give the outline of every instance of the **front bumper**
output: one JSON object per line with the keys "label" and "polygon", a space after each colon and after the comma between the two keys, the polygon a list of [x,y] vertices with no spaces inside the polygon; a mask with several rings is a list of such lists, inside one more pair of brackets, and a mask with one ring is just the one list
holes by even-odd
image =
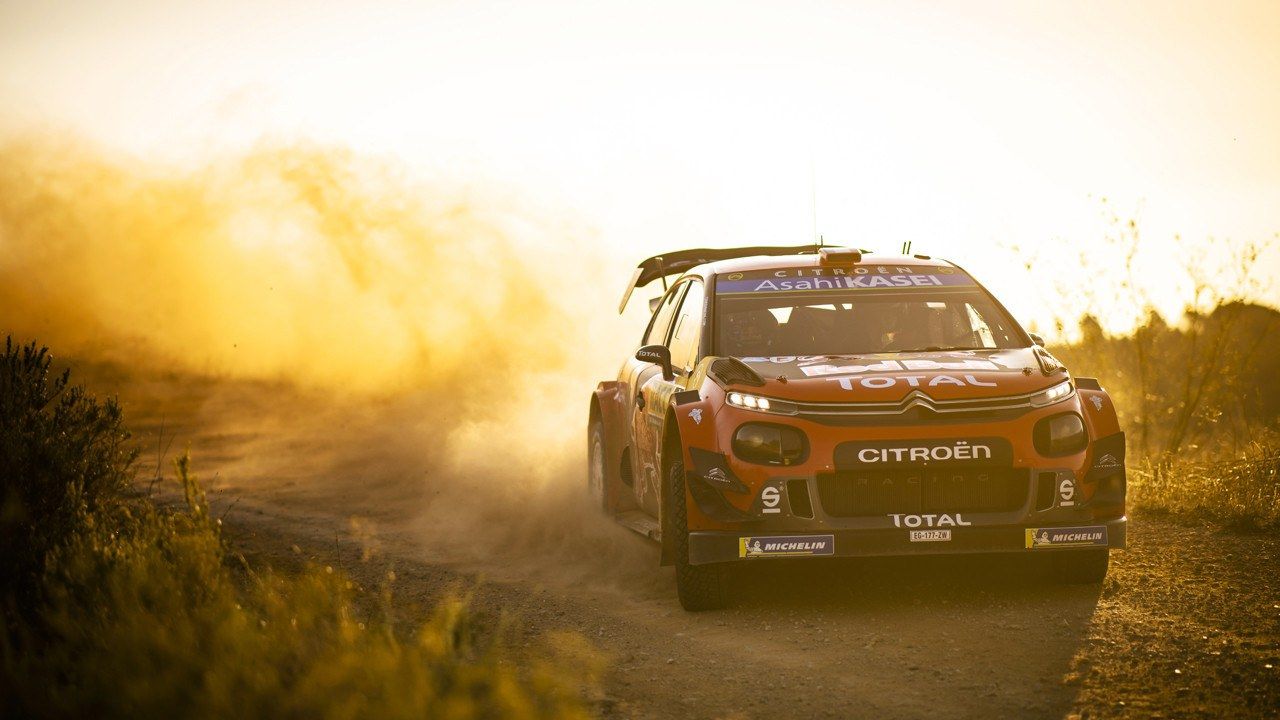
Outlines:
{"label": "front bumper", "polygon": [[[787,534],[781,532],[744,529],[740,531],[695,531],[689,533],[689,563],[695,565],[710,564],[771,557],[850,557],[994,553],[1050,553],[1102,548],[1119,549],[1126,547],[1127,517],[1112,520],[1068,525],[985,526],[950,527],[950,540],[913,542],[908,528],[845,529]],[[1066,537],[1094,538],[1086,543],[1038,544],[1029,539],[1028,531],[1056,530],[1081,530]],[[744,539],[749,545],[756,540],[764,540],[767,547],[770,538],[777,540],[781,548],[792,552],[752,553],[744,549]],[[1098,541],[1096,528],[1102,528],[1103,537]]]}

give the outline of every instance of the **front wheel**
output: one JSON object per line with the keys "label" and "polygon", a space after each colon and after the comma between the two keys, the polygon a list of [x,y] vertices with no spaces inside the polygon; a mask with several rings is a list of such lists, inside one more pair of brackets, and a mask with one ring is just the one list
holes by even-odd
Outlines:
{"label": "front wheel", "polygon": [[1071,584],[1095,584],[1103,582],[1108,572],[1109,560],[1109,550],[1104,548],[1074,551],[1064,551],[1056,553],[1053,557],[1054,570],[1059,580],[1064,583]]}
{"label": "front wheel", "polygon": [[672,518],[669,528],[673,535],[678,598],[683,608],[688,611],[698,611],[724,608],[729,600],[727,567],[723,564],[693,565],[689,564],[689,538],[685,486],[685,474],[683,461],[676,461],[669,466],[667,491]]}

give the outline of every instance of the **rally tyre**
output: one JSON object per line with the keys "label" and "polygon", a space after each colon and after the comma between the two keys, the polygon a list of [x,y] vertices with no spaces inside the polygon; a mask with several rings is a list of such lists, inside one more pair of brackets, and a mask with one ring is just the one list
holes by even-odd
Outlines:
{"label": "rally tyre", "polygon": [[588,439],[588,490],[593,506],[602,511],[608,511],[606,481],[606,460],[603,423],[597,418],[593,418],[589,424]]}
{"label": "rally tyre", "polygon": [[688,611],[698,611],[720,609],[728,604],[728,573],[725,564],[693,565],[689,563],[689,536],[688,532],[684,465],[682,460],[669,465],[667,492],[672,519],[669,527],[674,537],[675,562],[678,597],[683,608]]}
{"label": "rally tyre", "polygon": [[1069,584],[1097,584],[1103,582],[1107,574],[1109,562],[1109,549],[1091,549],[1090,550],[1062,551],[1055,554],[1053,558],[1056,575],[1061,582]]}

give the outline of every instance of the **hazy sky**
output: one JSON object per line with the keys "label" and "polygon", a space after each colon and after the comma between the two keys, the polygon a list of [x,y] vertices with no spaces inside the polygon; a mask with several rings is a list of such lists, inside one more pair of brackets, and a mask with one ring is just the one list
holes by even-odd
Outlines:
{"label": "hazy sky", "polygon": [[[891,250],[912,239],[915,250],[954,257],[1000,292],[1030,296],[1038,276],[1018,278],[997,245],[1014,242],[1060,260],[1096,239],[1105,227],[1101,196],[1123,215],[1136,215],[1149,239],[1153,290],[1167,308],[1177,307],[1177,290],[1160,284],[1176,232],[1212,254],[1209,237],[1264,241],[1280,230],[1280,2],[849,3],[373,2],[359,3],[111,0],[40,2],[0,3],[0,126],[15,130],[50,128],[72,131],[142,157],[184,161],[272,137],[314,139],[396,157],[427,177],[504,189],[551,213],[564,212],[633,262],[653,251],[700,245],[805,243],[816,229],[830,241]],[[1014,312],[1043,315],[1035,300],[1013,298]],[[1274,253],[1265,274],[1278,275]]]}

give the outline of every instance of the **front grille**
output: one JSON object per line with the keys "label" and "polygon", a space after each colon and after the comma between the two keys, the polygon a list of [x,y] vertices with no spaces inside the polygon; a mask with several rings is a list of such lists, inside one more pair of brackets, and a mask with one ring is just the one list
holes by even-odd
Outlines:
{"label": "front grille", "polygon": [[1037,393],[985,398],[937,400],[917,388],[897,402],[835,402],[775,401],[773,413],[792,415],[820,424],[841,427],[961,423],[1000,422],[1015,419],[1034,409],[1032,399]]}
{"label": "front grille", "polygon": [[841,413],[833,412],[812,412],[802,408],[795,416],[815,423],[832,427],[870,427],[966,424],[1005,422],[1017,419],[1030,411],[1026,408],[1002,408],[955,411],[940,413],[925,407],[913,407],[896,414],[883,415],[854,412]]}
{"label": "front grille", "polygon": [[1004,410],[1024,410],[1032,408],[1031,397],[1037,393],[1010,396],[937,400],[919,390],[914,390],[897,402],[796,402],[797,412],[806,415],[844,415],[849,414],[885,416],[899,414],[914,408],[923,408],[940,415],[950,413],[996,412]]}
{"label": "front grille", "polygon": [[847,471],[817,475],[818,498],[824,511],[832,517],[876,516],[896,513],[907,514],[971,512],[1008,512],[1022,507],[1026,501],[1029,485],[1028,471],[1008,468],[955,467],[951,468],[920,468]]}

